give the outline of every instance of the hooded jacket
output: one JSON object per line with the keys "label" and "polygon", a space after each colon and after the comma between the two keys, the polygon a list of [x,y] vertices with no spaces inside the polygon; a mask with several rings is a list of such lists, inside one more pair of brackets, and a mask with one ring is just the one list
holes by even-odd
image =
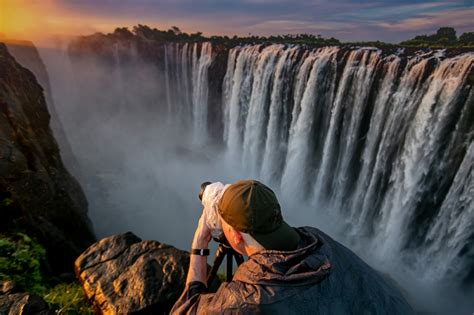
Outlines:
{"label": "hooded jacket", "polygon": [[293,251],[284,251],[264,250],[250,256],[248,260],[239,266],[231,282],[226,282],[221,285],[216,293],[205,293],[206,286],[200,282],[193,282],[187,285],[183,293],[172,309],[171,314],[351,314],[413,314],[412,309],[397,289],[391,285],[376,271],[370,267],[347,248],[315,228],[306,227],[297,229],[302,239],[297,249]]}

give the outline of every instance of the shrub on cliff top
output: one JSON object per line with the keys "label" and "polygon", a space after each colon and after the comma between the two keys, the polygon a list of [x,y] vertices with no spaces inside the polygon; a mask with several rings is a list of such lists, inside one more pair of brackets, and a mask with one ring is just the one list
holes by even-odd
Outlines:
{"label": "shrub on cliff top", "polygon": [[8,237],[0,235],[0,281],[5,280],[9,280],[13,281],[22,288],[30,292],[41,294],[44,290],[42,275],[40,269],[41,262],[45,256],[45,249],[40,245],[25,234],[21,233],[16,233],[15,235]]}

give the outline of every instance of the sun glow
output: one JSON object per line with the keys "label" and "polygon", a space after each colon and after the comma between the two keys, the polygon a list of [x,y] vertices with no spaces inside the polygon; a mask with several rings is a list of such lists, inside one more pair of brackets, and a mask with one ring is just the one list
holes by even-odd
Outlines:
{"label": "sun glow", "polygon": [[90,34],[97,31],[112,31],[116,26],[121,24],[106,18],[98,16],[81,14],[63,7],[54,0],[0,0],[0,36],[10,40],[15,39],[22,39],[40,42],[53,36],[71,36],[81,34]]}
{"label": "sun glow", "polygon": [[88,35],[97,32],[102,32],[106,33],[111,32],[117,27],[132,27],[138,24],[146,24],[150,26],[166,29],[173,25],[171,22],[167,23],[156,18],[130,14],[130,16],[116,15],[99,12],[91,6],[82,5],[80,2],[63,2],[56,0],[0,0],[0,37],[3,41],[22,40],[27,40],[43,47],[54,43],[57,38],[68,38],[79,35]]}
{"label": "sun glow", "polygon": [[42,33],[43,25],[43,17],[45,16],[43,11],[46,7],[46,13],[50,8],[52,3],[49,1],[42,1],[41,3],[43,8],[40,10],[38,1],[29,1],[29,2],[21,0],[0,0],[0,33],[7,38],[30,38],[38,36],[41,31]]}

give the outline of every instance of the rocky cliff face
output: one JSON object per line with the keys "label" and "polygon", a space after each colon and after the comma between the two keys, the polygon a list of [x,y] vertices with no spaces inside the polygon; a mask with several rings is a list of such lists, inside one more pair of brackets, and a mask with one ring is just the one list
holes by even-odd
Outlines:
{"label": "rocky cliff face", "polygon": [[32,73],[18,64],[8,51],[4,44],[0,44],[0,218],[0,233],[7,234],[14,231],[22,230],[37,238],[40,243],[47,249],[47,258],[51,271],[56,274],[72,271],[74,259],[95,240],[90,221],[87,216],[87,202],[80,186],[64,167],[57,144],[50,128],[50,119],[43,90]]}
{"label": "rocky cliff face", "polygon": [[77,168],[77,164],[68,140],[65,134],[64,129],[56,110],[53,98],[49,76],[44,63],[40,56],[38,50],[32,42],[21,40],[5,40],[5,43],[10,54],[24,67],[32,72],[43,89],[44,94],[49,113],[51,117],[50,124],[55,139],[58,143],[61,150],[61,156],[63,161],[70,171],[74,172]]}

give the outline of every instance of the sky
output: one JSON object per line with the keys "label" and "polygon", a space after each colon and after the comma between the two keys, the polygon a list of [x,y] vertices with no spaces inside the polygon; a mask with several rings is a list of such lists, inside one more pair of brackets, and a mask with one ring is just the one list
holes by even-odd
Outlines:
{"label": "sky", "polygon": [[334,37],[344,41],[377,40],[396,43],[420,34],[432,34],[441,26],[455,27],[459,35],[467,31],[474,31],[474,0],[465,1],[455,0],[434,1],[430,0],[361,0],[357,1],[341,0],[324,1],[320,0],[0,0],[0,34],[11,38],[32,40],[53,35],[81,35],[96,32],[111,32],[118,26],[131,27],[139,23],[162,29],[178,26],[182,30],[189,33],[199,31],[207,35],[257,35],[309,33],[326,37]]}

